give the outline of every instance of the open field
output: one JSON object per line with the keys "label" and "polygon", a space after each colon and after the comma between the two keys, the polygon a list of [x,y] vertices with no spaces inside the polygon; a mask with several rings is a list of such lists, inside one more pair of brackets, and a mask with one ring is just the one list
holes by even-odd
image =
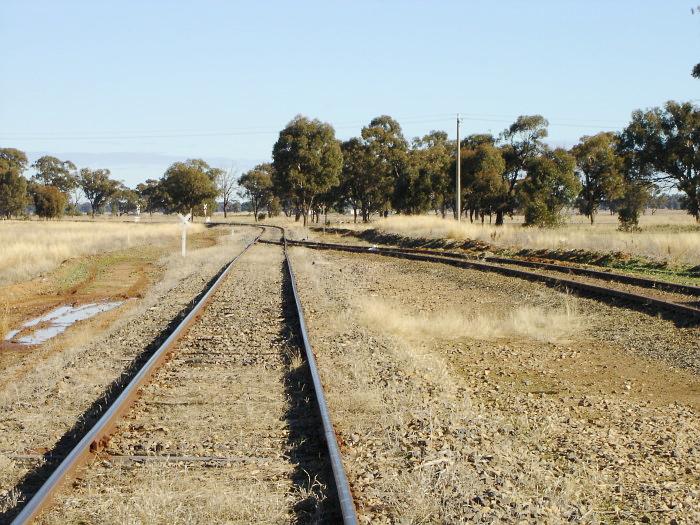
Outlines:
{"label": "open field", "polygon": [[[0,285],[21,281],[52,270],[68,259],[78,256],[97,254],[116,251],[136,246],[172,244],[179,239],[180,227],[170,218],[170,224],[155,224],[96,221],[83,222],[67,221],[48,222],[44,221],[0,221],[0,246],[2,246],[2,256],[0,260]],[[189,229],[188,234],[201,233],[204,229],[204,224],[194,224]]]}

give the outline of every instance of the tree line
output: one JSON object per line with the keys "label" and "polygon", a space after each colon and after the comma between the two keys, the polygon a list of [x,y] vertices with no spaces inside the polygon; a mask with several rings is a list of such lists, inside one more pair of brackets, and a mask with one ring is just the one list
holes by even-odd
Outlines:
{"label": "tree line", "polygon": [[[0,148],[0,216],[7,218],[26,215],[28,206],[33,206],[36,214],[43,218],[56,218],[66,214],[80,214],[80,202],[83,198],[89,203],[90,214],[103,213],[108,205],[113,214],[120,215],[141,210],[150,213],[154,212],[203,214],[205,204],[211,212],[217,208],[217,197],[222,197],[224,213],[234,208],[232,198],[236,186],[233,172],[211,167],[202,159],[193,159],[172,164],[159,181],[151,178],[132,189],[112,178],[110,169],[77,168],[70,160],[63,161],[53,156],[43,156],[29,166],[26,154],[15,148]],[[29,168],[33,168],[35,174],[27,180],[23,173]]]}
{"label": "tree line", "polygon": [[[553,148],[546,144],[549,122],[540,115],[520,116],[499,135],[473,134],[460,141],[461,165],[461,211],[471,221],[492,221],[497,225],[503,224],[504,218],[519,212],[524,215],[526,225],[554,226],[562,222],[564,209],[576,208],[593,223],[599,210],[605,208],[617,213],[622,229],[636,228],[640,214],[647,205],[654,207],[678,197],[663,194],[670,191],[680,194],[679,205],[700,222],[700,111],[693,104],[668,101],[663,108],[633,111],[629,125],[619,133],[605,132],[583,137],[571,149]],[[396,120],[386,115],[372,119],[361,131],[360,136],[338,141],[330,124],[297,115],[281,132],[272,152],[273,163],[261,165],[247,174],[245,184],[256,211],[268,204],[274,214],[280,208],[288,215],[319,221],[321,215],[333,209],[340,211],[352,210],[355,220],[369,221],[372,215],[386,215],[391,211],[404,214],[417,214],[432,211],[445,217],[447,213],[455,214],[456,144],[444,131],[435,131],[408,141]]]}
{"label": "tree line", "polygon": [[[108,169],[77,169],[73,163],[45,155],[30,166],[37,172],[29,181],[23,177],[28,159],[23,152],[10,148],[0,149],[0,214],[7,217],[23,214],[31,200],[39,217],[53,217],[77,207],[81,192],[88,201],[93,215],[109,205],[113,212],[128,213],[140,206],[145,212],[185,212],[202,215],[204,204],[213,211],[221,200],[225,215],[234,205],[238,186],[256,220],[264,209],[271,216],[284,213],[297,219],[318,221],[331,210],[352,212],[355,221],[394,213],[417,214],[433,211],[439,215],[455,214],[456,142],[441,130],[408,140],[397,121],[386,114],[372,119],[357,136],[341,142],[330,124],[299,115],[285,126],[272,149],[272,162],[259,164],[236,180],[233,172],[211,167],[200,158],[172,164],[160,179],[150,179],[131,190],[111,177]],[[521,116],[498,135],[472,134],[460,141],[461,167],[461,211],[468,220],[503,224],[506,216],[523,213],[526,225],[555,226],[563,220],[563,210],[575,208],[592,222],[601,208],[617,213],[622,229],[636,228],[641,210],[672,201],[700,221],[700,110],[691,103],[668,102],[662,107],[633,111],[629,124],[619,133],[605,132],[583,137],[571,149],[554,148],[546,144],[549,122],[540,115]]]}

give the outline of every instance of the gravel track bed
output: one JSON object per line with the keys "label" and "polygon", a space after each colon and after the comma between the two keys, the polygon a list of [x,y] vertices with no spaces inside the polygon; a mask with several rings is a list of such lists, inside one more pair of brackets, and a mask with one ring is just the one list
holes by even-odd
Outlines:
{"label": "gravel track bed", "polygon": [[666,301],[693,306],[700,307],[700,298],[696,296],[633,285],[631,284],[605,280],[587,276],[571,274],[540,268],[523,268],[522,266],[499,263],[493,263],[501,266],[521,270],[526,270],[535,273],[551,276],[557,278],[565,278],[573,281],[577,281],[632,293],[660,299]]}
{"label": "gravel track bed", "polygon": [[[654,289],[630,284],[604,280],[586,276],[572,274],[540,268],[532,268],[502,263],[491,263],[500,266],[547,275],[557,278],[564,278],[607,287],[612,287],[624,291],[654,297],[659,299],[699,307],[700,303],[700,297],[658,289]],[[358,246],[373,246],[373,244],[360,238],[350,235],[344,235],[333,233],[322,234],[321,230],[313,229],[309,235],[309,240]],[[380,245],[385,248],[392,248],[392,245]],[[554,260],[550,264],[557,264]]]}
{"label": "gravel track bed", "polygon": [[[42,518],[41,523],[91,522],[112,523],[327,523],[327,468],[319,427],[305,379],[307,369],[299,357],[301,351],[289,321],[294,314],[283,296],[283,254],[279,247],[257,245],[241,257],[200,318],[173,350],[171,357],[142,390],[138,401],[119,425],[104,452],[78,474],[79,482],[59,497],[54,509]],[[125,460],[119,458],[144,456],[151,460]]]}
{"label": "gravel track bed", "polygon": [[162,332],[176,316],[200,294],[210,279],[254,238],[258,230],[250,228],[241,228],[234,235],[226,234],[219,237],[217,246],[190,251],[184,261],[177,253],[161,261],[165,268],[163,278],[151,288],[145,296],[99,338],[50,356],[39,364],[35,369],[25,373],[21,382],[5,386],[0,392],[0,514],[13,506],[23,497],[16,487],[22,478],[32,470],[29,461],[13,461],[10,456],[34,450],[42,453],[55,447],[61,438],[83,427],[83,417],[105,394],[109,388]]}
{"label": "gravel track bed", "polygon": [[676,328],[671,322],[637,312],[566,294],[525,280],[435,264],[362,255],[292,248],[292,253],[310,332],[361,520],[365,523],[511,523],[612,522],[697,523],[700,519],[700,417],[700,383],[698,376],[700,329]]}

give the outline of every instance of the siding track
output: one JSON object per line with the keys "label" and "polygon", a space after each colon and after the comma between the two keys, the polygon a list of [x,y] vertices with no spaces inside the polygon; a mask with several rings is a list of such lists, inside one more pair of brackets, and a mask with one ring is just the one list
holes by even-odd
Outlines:
{"label": "siding track", "polygon": [[[335,250],[358,253],[375,253],[379,255],[446,264],[466,268],[499,273],[504,275],[542,282],[550,286],[573,290],[627,306],[669,314],[682,324],[695,324],[700,322],[700,287],[670,283],[643,278],[549,263],[542,263],[495,257],[481,259],[470,257],[460,253],[432,250],[395,248],[287,240],[289,245],[325,250]],[[521,269],[525,265],[529,269]],[[563,278],[562,273],[568,274]]]}

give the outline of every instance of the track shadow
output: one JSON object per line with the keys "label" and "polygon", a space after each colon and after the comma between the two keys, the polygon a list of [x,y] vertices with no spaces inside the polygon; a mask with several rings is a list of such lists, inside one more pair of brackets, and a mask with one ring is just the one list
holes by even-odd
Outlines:
{"label": "track shadow", "polygon": [[[292,480],[296,489],[307,495],[296,504],[294,511],[296,515],[295,523],[304,524],[341,523],[337,493],[322,430],[322,424],[307,363],[304,357],[304,351],[294,297],[286,263],[282,262],[283,281],[281,294],[284,323],[280,336],[284,343],[285,350],[283,356],[287,369],[284,379],[285,390],[288,400],[288,408],[285,415],[289,430],[287,441],[290,459],[295,465]],[[292,361],[295,354],[302,356],[302,365],[294,367]]]}
{"label": "track shadow", "polygon": [[184,307],[179,312],[169,323],[122,372],[120,376],[107,386],[103,392],[78,418],[76,424],[63,435],[54,446],[43,455],[43,464],[29,471],[14,488],[18,496],[19,503],[0,514],[0,524],[9,523],[22,509],[24,505],[58,466],[61,462],[108,409],[146,362],[189,313],[227,267],[228,262],[209,280],[199,294]]}

